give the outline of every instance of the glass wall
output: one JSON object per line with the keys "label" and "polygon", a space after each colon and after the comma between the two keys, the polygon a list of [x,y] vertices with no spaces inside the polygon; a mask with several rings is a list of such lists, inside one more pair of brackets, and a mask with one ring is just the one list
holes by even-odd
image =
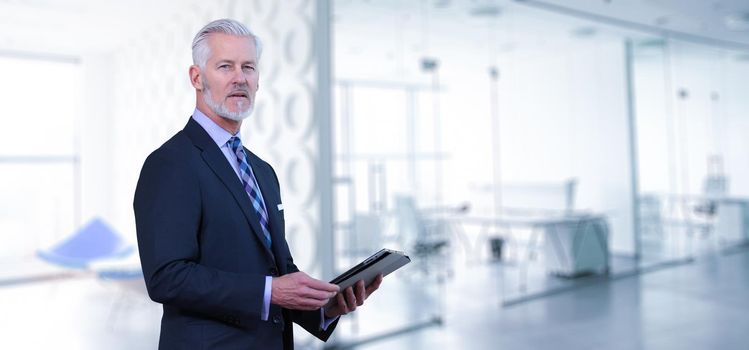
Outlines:
{"label": "glass wall", "polygon": [[336,254],[336,269],[342,272],[383,247],[407,252],[413,258],[410,268],[389,278],[378,293],[383,295],[368,301],[368,309],[375,310],[387,309],[390,322],[369,318],[344,320],[341,335],[344,343],[374,334],[380,334],[438,322],[444,295],[440,288],[447,272],[445,258],[447,239],[442,231],[447,226],[436,222],[434,216],[424,214],[452,209],[439,205],[443,190],[440,168],[446,160],[435,145],[435,127],[439,122],[439,116],[434,113],[432,86],[367,80],[351,80],[339,79],[335,89],[336,112],[334,120],[335,140],[334,184],[336,222],[335,248]]}
{"label": "glass wall", "polygon": [[[412,315],[413,321],[429,320],[458,287],[474,280],[488,281],[486,296],[502,305],[578,284],[577,274],[604,275],[608,272],[630,272],[637,268],[634,205],[635,195],[626,63],[626,37],[620,31],[560,15],[509,5],[497,11],[473,9],[461,3],[441,9],[414,2],[390,4],[340,2],[336,10],[334,32],[337,91],[335,95],[336,205],[338,268],[345,268],[351,261],[346,253],[366,254],[383,246],[401,249],[415,256],[413,264],[397,274],[408,280],[418,277],[418,284],[394,278],[388,288],[430,292],[435,298],[422,297],[423,311]],[[368,336],[351,332],[353,338]]]}
{"label": "glass wall", "polygon": [[398,221],[404,194],[410,198],[419,214],[441,225],[438,230],[446,242],[440,262],[427,263],[448,275],[447,290],[477,276],[493,281],[494,295],[503,305],[519,302],[597,280],[626,275],[660,263],[689,258],[711,246],[721,249],[746,239],[740,224],[745,216],[745,142],[746,95],[746,54],[704,45],[689,44],[653,36],[601,20],[586,19],[518,4],[479,4],[451,3],[433,7],[422,2],[378,3],[339,2],[334,16],[335,76],[337,81],[335,126],[337,251],[367,251],[389,243],[412,252],[416,247],[394,239],[403,228]]}
{"label": "glass wall", "polygon": [[747,166],[746,160],[749,153],[744,135],[749,131],[746,120],[749,110],[747,101],[749,84],[742,77],[749,77],[749,67],[745,53],[660,38],[642,39],[635,44],[633,57],[636,99],[640,194],[639,199],[643,256],[647,260],[689,259],[700,255],[712,253],[746,240],[748,227],[745,222],[747,215]]}

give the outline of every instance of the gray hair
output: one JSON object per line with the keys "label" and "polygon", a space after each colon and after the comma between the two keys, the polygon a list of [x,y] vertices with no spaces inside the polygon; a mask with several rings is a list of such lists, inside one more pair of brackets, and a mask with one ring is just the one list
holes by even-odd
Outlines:
{"label": "gray hair", "polygon": [[240,22],[230,19],[219,19],[209,23],[198,32],[194,38],[192,45],[192,52],[193,64],[197,65],[203,69],[210,55],[210,49],[207,43],[207,39],[211,33],[222,33],[235,36],[250,37],[254,39],[258,61],[262,52],[262,43],[258,36],[256,35]]}

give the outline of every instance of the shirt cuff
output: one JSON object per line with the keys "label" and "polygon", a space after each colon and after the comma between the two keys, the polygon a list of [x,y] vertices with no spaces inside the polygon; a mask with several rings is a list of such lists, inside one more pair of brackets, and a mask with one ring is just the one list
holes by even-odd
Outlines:
{"label": "shirt cuff", "polygon": [[326,318],[325,314],[324,313],[324,308],[320,308],[321,315],[321,319],[320,328],[322,331],[326,331],[329,326],[340,317],[338,316],[331,318]]}
{"label": "shirt cuff", "polygon": [[269,311],[271,298],[272,280],[272,276],[266,276],[265,282],[264,295],[263,306],[261,312],[261,321],[267,321],[269,317]]}

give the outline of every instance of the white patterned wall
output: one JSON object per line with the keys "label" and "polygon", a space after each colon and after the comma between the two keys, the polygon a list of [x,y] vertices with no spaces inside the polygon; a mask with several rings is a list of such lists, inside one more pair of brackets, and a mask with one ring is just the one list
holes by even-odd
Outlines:
{"label": "white patterned wall", "polygon": [[191,63],[190,45],[193,37],[200,28],[211,20],[226,17],[234,18],[246,24],[263,40],[264,48],[260,63],[260,86],[255,113],[242,125],[242,135],[248,148],[270,163],[278,173],[286,214],[287,237],[298,266],[314,276],[327,269],[320,267],[321,235],[324,216],[330,214],[319,180],[329,176],[329,169],[320,165],[320,141],[321,127],[328,116],[318,116],[316,103],[325,103],[328,89],[320,89],[317,78],[318,62],[315,42],[322,36],[316,35],[316,0],[278,0],[224,1],[186,1],[181,9],[168,16],[155,28],[144,28],[142,35],[115,53],[113,66],[114,76],[113,131],[113,170],[115,224],[125,232],[135,233],[132,206],[133,194],[141,166],[147,155],[184,126],[195,105],[195,92],[188,80],[188,68]]}

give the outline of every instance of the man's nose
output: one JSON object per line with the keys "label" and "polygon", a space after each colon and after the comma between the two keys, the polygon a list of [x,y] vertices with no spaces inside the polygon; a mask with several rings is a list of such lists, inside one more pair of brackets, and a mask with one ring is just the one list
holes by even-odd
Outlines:
{"label": "man's nose", "polygon": [[233,69],[232,79],[232,83],[237,84],[247,84],[247,79],[241,67],[240,67]]}

